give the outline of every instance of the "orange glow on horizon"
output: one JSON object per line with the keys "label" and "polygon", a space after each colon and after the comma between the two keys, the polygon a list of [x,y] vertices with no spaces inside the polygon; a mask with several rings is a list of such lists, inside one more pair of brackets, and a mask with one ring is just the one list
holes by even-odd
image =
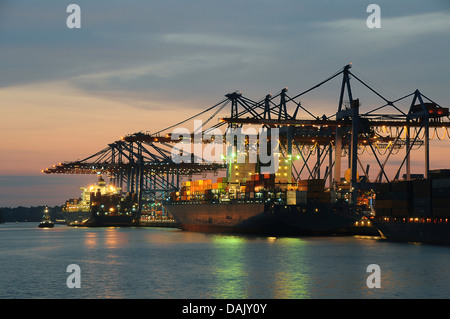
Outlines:
{"label": "orange glow on horizon", "polygon": [[[0,89],[0,98],[3,104],[9,106],[2,111],[3,124],[0,130],[3,137],[1,148],[2,154],[0,169],[0,175],[37,175],[42,173],[42,167],[47,167],[56,162],[71,161],[82,159],[96,153],[110,143],[116,140],[117,133],[130,134],[142,131],[147,131],[151,128],[161,129],[171,124],[170,119],[178,121],[198,111],[187,108],[179,109],[174,113],[172,107],[154,107],[158,110],[136,108],[132,105],[102,97],[88,95],[69,86],[58,83],[47,83],[47,84],[6,87]],[[131,119],[124,122],[124,117]]]}

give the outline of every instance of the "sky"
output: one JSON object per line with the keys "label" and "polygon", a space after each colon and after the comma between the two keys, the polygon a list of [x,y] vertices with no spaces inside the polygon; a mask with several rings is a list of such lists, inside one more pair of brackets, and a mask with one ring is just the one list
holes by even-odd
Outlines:
{"label": "sky", "polygon": [[[79,187],[92,180],[93,176],[45,175],[40,170],[60,162],[81,159],[95,153],[125,135],[137,132],[153,132],[178,122],[222,100],[227,93],[241,90],[244,95],[256,100],[287,87],[290,93],[300,92],[318,83],[351,62],[354,74],[367,79],[389,97],[401,97],[417,89],[443,106],[450,106],[450,0],[399,0],[395,1],[327,0],[323,1],[277,0],[190,0],[127,0],[70,0],[0,0],[0,152],[0,206],[57,205],[79,195]],[[306,100],[311,109],[321,113],[331,112],[337,108],[339,81]],[[71,3],[78,4],[81,10],[81,28],[68,28],[66,21],[70,14],[66,10]],[[448,144],[442,143],[432,150],[432,168],[441,168],[445,164]],[[366,21],[371,13],[366,11],[368,4],[378,4],[381,11],[381,28],[368,28]],[[361,92],[361,107],[369,107],[375,103]]]}

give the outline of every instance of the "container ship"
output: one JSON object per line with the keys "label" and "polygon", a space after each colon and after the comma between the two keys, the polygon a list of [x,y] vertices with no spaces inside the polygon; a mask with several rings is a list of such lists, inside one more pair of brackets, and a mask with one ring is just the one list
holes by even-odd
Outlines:
{"label": "container ship", "polygon": [[397,241],[416,242],[439,244],[450,244],[450,170],[431,170],[429,179],[416,179],[408,181],[400,181],[391,183],[379,184],[376,189],[374,204],[375,216],[370,218],[373,224],[380,232],[385,239]]}
{"label": "container ship", "polygon": [[184,181],[179,192],[172,192],[170,198],[164,203],[165,207],[175,219],[182,230],[206,232],[255,234],[281,236],[312,235],[326,235],[353,224],[362,218],[364,205],[350,204],[348,198],[349,194],[348,189],[338,192],[325,188],[325,179],[319,179],[301,180],[296,182],[291,182],[291,158],[280,158],[280,166],[278,172],[274,174],[263,174],[255,173],[256,169],[255,164],[230,164],[227,173],[227,177],[220,177],[215,184],[210,180]]}
{"label": "container ship", "polygon": [[96,227],[123,226],[133,226],[138,224],[136,199],[134,194],[129,193],[125,196],[121,196],[121,190],[111,185],[108,187],[102,177],[99,177],[98,184],[80,188],[82,191],[80,198],[67,200],[61,211],[65,218],[67,225],[72,226]]}

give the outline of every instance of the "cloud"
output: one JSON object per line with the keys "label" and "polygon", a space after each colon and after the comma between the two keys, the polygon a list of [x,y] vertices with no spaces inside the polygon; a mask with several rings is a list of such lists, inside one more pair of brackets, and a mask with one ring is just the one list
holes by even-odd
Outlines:
{"label": "cloud", "polygon": [[202,69],[216,68],[233,63],[233,58],[227,54],[213,56],[209,55],[198,54],[198,55],[171,58],[161,62],[149,63],[143,65],[126,67],[113,70],[77,76],[71,80],[75,83],[81,84],[85,82],[95,82],[98,84],[104,82],[109,82],[115,80],[123,82],[141,79],[145,77],[150,77],[163,79],[166,78],[171,78]]}
{"label": "cloud", "polygon": [[222,48],[224,47],[226,48],[245,49],[249,50],[262,49],[268,49],[269,47],[266,42],[256,41],[255,39],[241,38],[234,36],[224,35],[218,34],[196,33],[173,33],[162,35],[163,41],[170,43],[199,46],[202,47],[206,46]]}
{"label": "cloud", "polygon": [[359,49],[363,54],[377,52],[404,45],[410,42],[417,41],[420,46],[420,41],[426,37],[436,37],[447,36],[450,31],[450,12],[434,12],[421,14],[397,17],[385,17],[381,14],[381,29],[371,29],[367,27],[365,19],[343,19],[322,23],[312,23],[318,33],[318,35],[337,45],[340,45],[344,47],[349,45]]}
{"label": "cloud", "polygon": [[[229,88],[230,83],[236,82],[236,78],[251,77],[252,72],[270,64],[272,60],[272,48],[265,43],[255,38],[249,39],[220,34],[198,33],[169,33],[162,34],[150,45],[148,51],[152,52],[151,47],[164,47],[166,51],[165,56],[152,55],[145,61],[139,60],[122,60],[118,63],[109,65],[109,69],[97,70],[74,76],[68,80],[74,86],[94,94],[106,92],[120,91],[127,95],[134,94],[158,99],[162,97],[181,98],[186,100],[186,92],[201,89],[221,88],[224,82],[227,89],[239,89],[235,87]],[[225,94],[225,90],[219,92]]]}

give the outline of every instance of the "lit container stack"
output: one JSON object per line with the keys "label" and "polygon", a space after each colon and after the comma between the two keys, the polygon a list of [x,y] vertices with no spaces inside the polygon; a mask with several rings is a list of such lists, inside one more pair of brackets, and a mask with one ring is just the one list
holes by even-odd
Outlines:
{"label": "lit container stack", "polygon": [[245,193],[245,198],[251,198],[249,199],[255,198],[255,193],[261,192],[261,191],[265,190],[269,191],[274,189],[275,185],[274,175],[268,174],[252,174],[250,180],[245,181],[245,186],[241,186],[241,193],[243,189]]}
{"label": "lit container stack", "polygon": [[275,183],[280,184],[287,184],[291,183],[292,179],[292,159],[289,157],[280,157],[279,160],[279,165],[278,170],[275,174]]}
{"label": "lit container stack", "polygon": [[228,182],[237,183],[245,183],[254,173],[256,168],[256,164],[254,163],[248,163],[248,158],[246,158],[246,162],[244,163],[237,163],[236,161],[229,166],[229,178]]}
{"label": "lit container stack", "polygon": [[217,180],[217,182],[212,184],[212,193],[215,194],[220,194],[224,193],[228,184],[228,178],[224,177],[219,177]]}
{"label": "lit container stack", "polygon": [[173,201],[197,201],[210,200],[214,198],[218,198],[219,195],[225,193],[227,182],[226,178],[218,178],[218,182],[214,183],[209,179],[192,181],[188,181],[182,182],[182,186],[179,192],[173,192],[170,194]]}

